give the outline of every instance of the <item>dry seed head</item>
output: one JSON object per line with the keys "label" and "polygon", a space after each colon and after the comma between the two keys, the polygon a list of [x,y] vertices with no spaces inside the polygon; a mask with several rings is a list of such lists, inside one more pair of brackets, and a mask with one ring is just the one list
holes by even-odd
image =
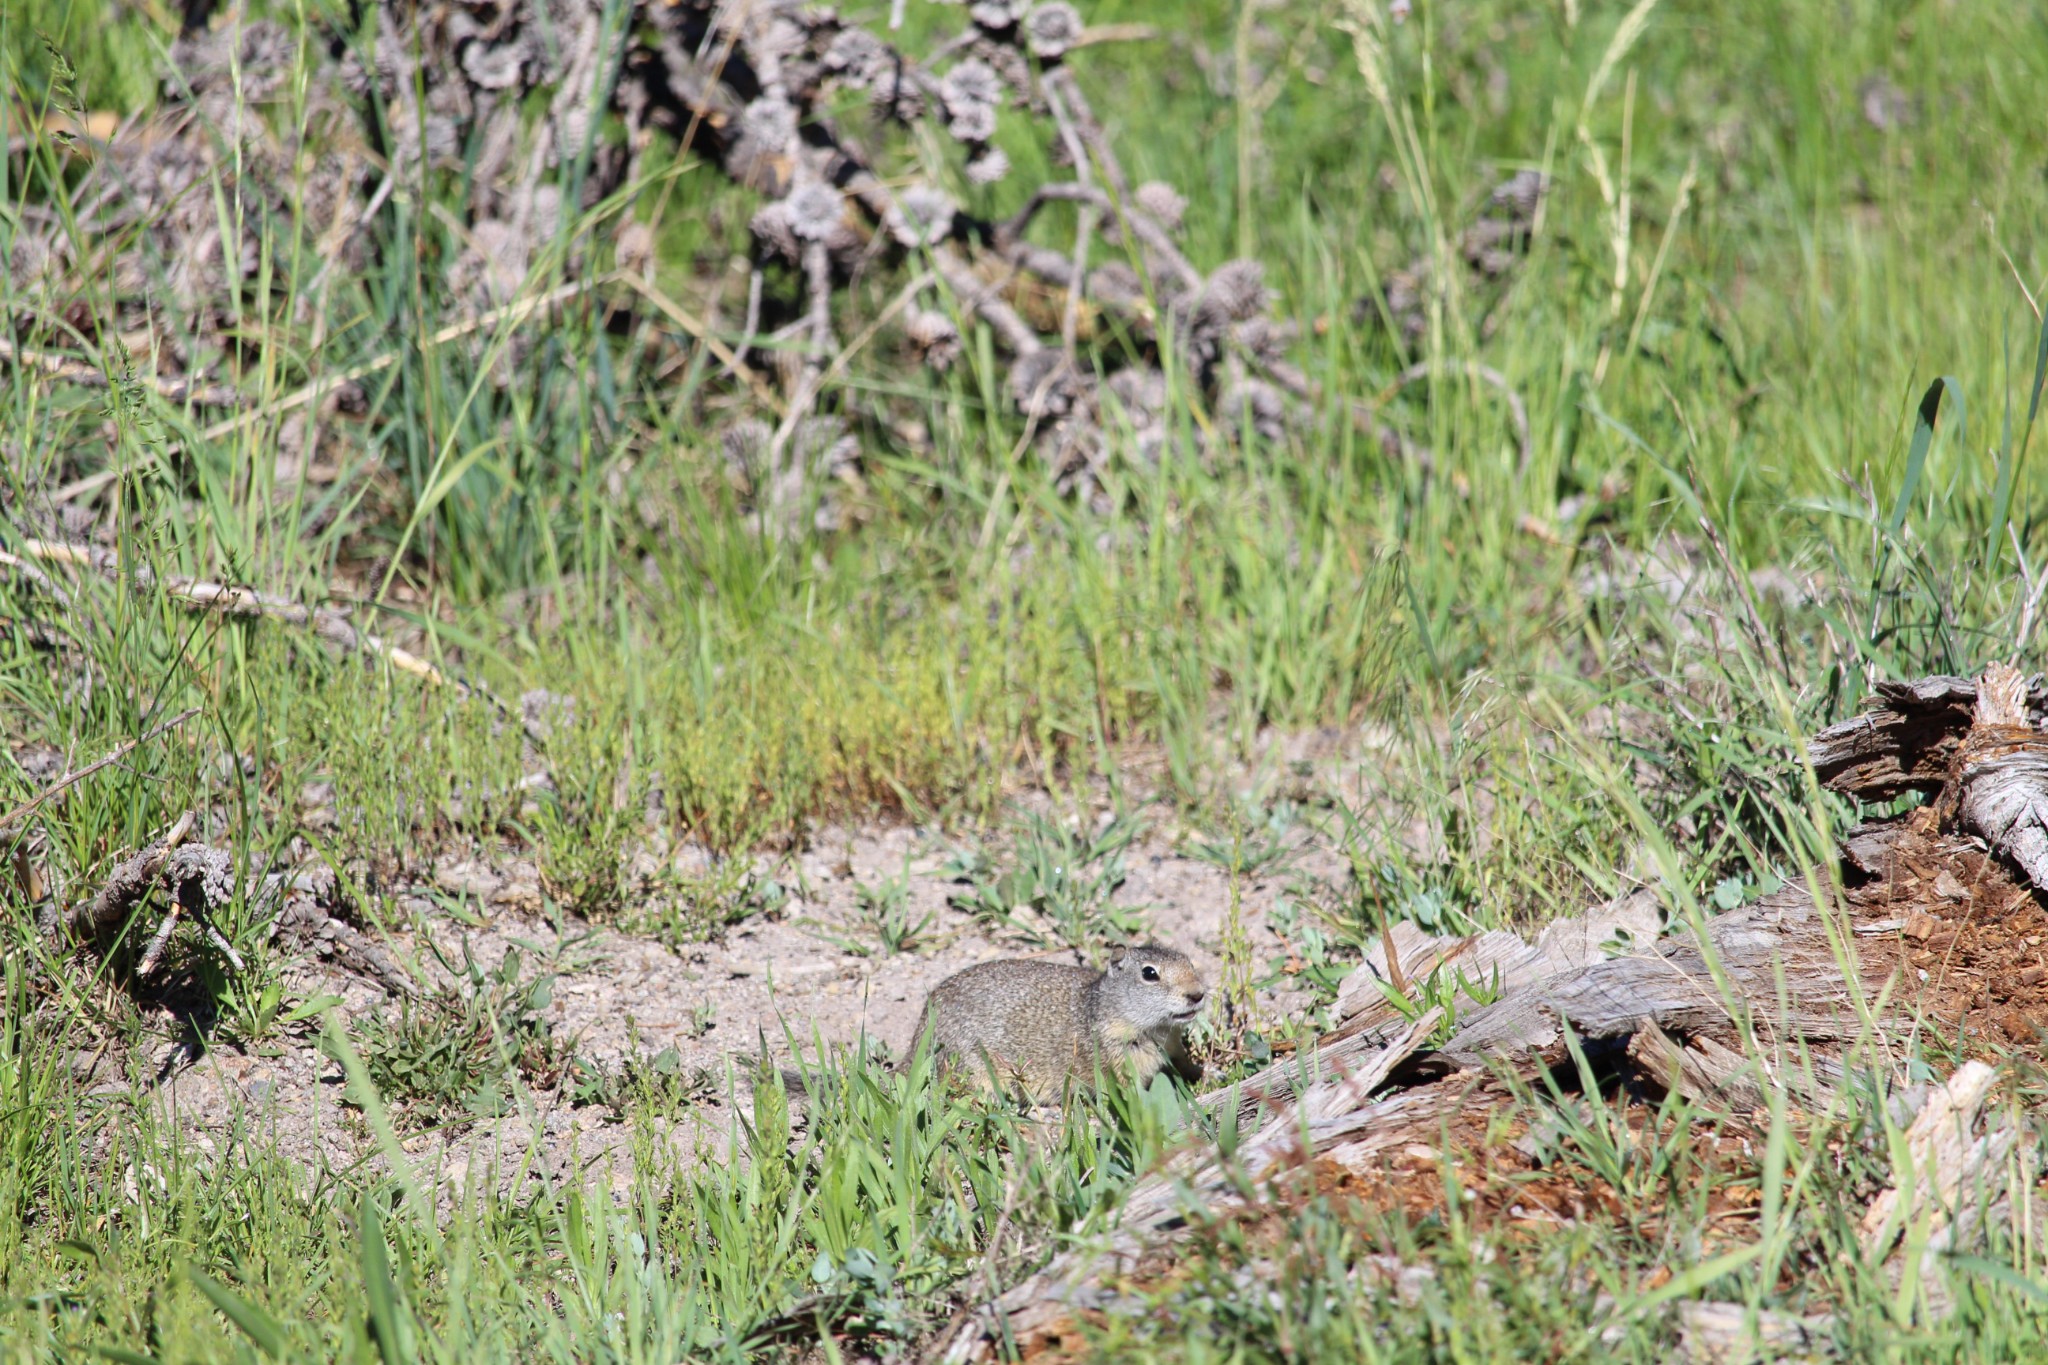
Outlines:
{"label": "dry seed head", "polygon": [[890,232],[901,245],[911,247],[934,245],[951,234],[956,214],[956,206],[944,192],[928,185],[913,185],[903,191],[897,200],[889,224]]}
{"label": "dry seed head", "polygon": [[1026,38],[1031,52],[1043,60],[1051,60],[1062,56],[1080,40],[1084,25],[1077,10],[1063,0],[1055,0],[1032,9],[1025,21]]}
{"label": "dry seed head", "polygon": [[1005,153],[998,148],[983,146],[966,164],[966,173],[969,181],[978,186],[987,186],[1001,181],[1010,171],[1010,163]]}
{"label": "dry seed head", "polygon": [[794,189],[785,202],[790,231],[801,240],[822,242],[833,235],[842,222],[844,210],[843,197],[838,191],[819,181],[809,181]]}
{"label": "dry seed head", "polygon": [[1023,8],[1022,0],[974,0],[969,6],[969,17],[978,27],[990,32],[1000,32],[1015,26]]}
{"label": "dry seed head", "polygon": [[767,94],[749,104],[742,110],[739,120],[740,134],[758,144],[761,149],[771,153],[786,153],[795,142],[797,133],[797,113],[787,100],[778,94]]}
{"label": "dry seed head", "polygon": [[1170,185],[1156,180],[1139,185],[1134,196],[1139,208],[1170,233],[1178,231],[1182,224],[1186,208],[1186,199]]}
{"label": "dry seed head", "polygon": [[959,357],[961,350],[961,337],[951,318],[937,311],[920,309],[912,312],[904,325],[906,336],[921,361],[935,369],[946,370]]}
{"label": "dry seed head", "polygon": [[957,115],[965,108],[983,106],[993,109],[1002,102],[1004,91],[1001,79],[994,69],[978,58],[968,58],[954,66],[941,82],[940,93],[949,115]]}

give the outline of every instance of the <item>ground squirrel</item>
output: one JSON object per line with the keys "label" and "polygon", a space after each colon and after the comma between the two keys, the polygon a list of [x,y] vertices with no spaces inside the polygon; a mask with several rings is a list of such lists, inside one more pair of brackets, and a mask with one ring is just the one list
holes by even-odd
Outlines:
{"label": "ground squirrel", "polygon": [[1200,1068],[1187,1051],[1183,1032],[1199,1011],[1206,990],[1190,958],[1165,946],[1114,947],[1106,971],[1036,959],[1003,959],[982,963],[947,978],[930,992],[912,1055],[928,1040],[941,1065],[985,1082],[991,1062],[1003,1084],[1036,1102],[1058,1101],[1069,1083],[1090,1086],[1098,1068],[1123,1067],[1140,1086],[1169,1066],[1191,1082],[1200,1077]]}

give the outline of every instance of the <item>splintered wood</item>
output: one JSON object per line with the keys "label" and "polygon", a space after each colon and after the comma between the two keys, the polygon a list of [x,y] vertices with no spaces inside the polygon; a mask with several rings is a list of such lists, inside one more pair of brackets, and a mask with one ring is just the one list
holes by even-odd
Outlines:
{"label": "splintered wood", "polygon": [[[1864,712],[1815,736],[1808,757],[1825,786],[1870,801],[1919,790],[1933,801],[1907,816],[1854,830],[1842,848],[1842,895],[1794,884],[1739,909],[1666,929],[1657,895],[1646,889],[1549,927],[1534,944],[1506,931],[1449,939],[1397,924],[1339,989],[1339,1026],[1320,1042],[1203,1101],[1212,1108],[1236,1105],[1237,1130],[1254,1133],[1227,1155],[1212,1143],[1185,1150],[1137,1186],[1100,1240],[1062,1253],[1037,1274],[965,1317],[930,1357],[959,1362],[991,1358],[998,1344],[1067,1343],[1078,1319],[1136,1305],[1130,1281],[1201,1229],[1285,1199],[1289,1180],[1377,1172],[1421,1154],[1452,1161],[1446,1139],[1477,1145],[1499,1140],[1491,1121],[1531,1082],[1593,1048],[1651,1090],[1673,1091],[1739,1122],[1777,1105],[1811,1111],[1829,1102],[1852,1042],[1889,1056],[1917,1013],[1929,1014],[1984,1044],[2039,1046],[2048,1017],[2048,921],[2036,890],[2048,875],[2048,748],[2042,691],[2009,667],[1995,664],[1979,678],[1940,677],[1878,685]],[[1905,1132],[1894,1154],[1895,1178],[1862,1220],[1865,1249],[1883,1257],[1899,1242],[1954,1248],[2017,1140],[2012,1127],[1983,1120],[1996,1070],[1971,1060],[1943,1084],[1892,1096]],[[1735,1304],[1691,1304],[1680,1315],[1684,1350],[1699,1361],[1820,1351],[1825,1319],[1749,1314]],[[1433,1049],[1438,1013],[1411,1020],[1394,1001],[1402,984],[1432,981],[1457,1002],[1460,1027]]]}

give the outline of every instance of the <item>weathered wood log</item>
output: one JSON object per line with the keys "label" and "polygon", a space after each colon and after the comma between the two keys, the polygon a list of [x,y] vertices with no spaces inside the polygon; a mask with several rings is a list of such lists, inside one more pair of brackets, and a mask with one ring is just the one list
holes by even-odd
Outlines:
{"label": "weathered wood log", "polygon": [[1859,1237],[1867,1254],[1882,1256],[1913,1221],[1925,1217],[1936,1231],[1946,1226],[1952,1213],[1961,1212],[1961,1202],[1980,1194],[1983,1182],[1996,1177],[2018,1136],[2010,1128],[1995,1126],[1981,1133],[1979,1119],[1998,1073],[1982,1061],[1969,1061],[1959,1068],[1944,1084],[1933,1088],[1905,1134],[1905,1155],[1912,1169],[1899,1172],[1899,1184],[1882,1192],[1867,1209],[1860,1225]]}
{"label": "weathered wood log", "polygon": [[1832,1314],[1801,1317],[1777,1311],[1752,1309],[1748,1304],[1716,1301],[1692,1301],[1679,1304],[1680,1358],[1689,1365],[1742,1365],[1767,1360],[1808,1362],[1836,1356]]}
{"label": "weathered wood log", "polygon": [[[1909,790],[1939,791],[1948,779],[1955,754],[1972,725],[1979,686],[1973,678],[1934,676],[1915,680],[1878,682],[1862,713],[1823,730],[1808,743],[1808,758],[1823,786],[1869,800],[1887,800]],[[2038,727],[2048,713],[2048,691],[2031,684],[2025,692],[2024,722]]]}
{"label": "weathered wood log", "polygon": [[1653,1022],[1638,1030],[1628,1045],[1627,1055],[1645,1075],[1668,1092],[1677,1092],[1693,1102],[1734,1112],[1748,1112],[1764,1106],[1765,1093],[1752,1062],[1740,1052],[1706,1036],[1675,1038]]}
{"label": "weathered wood log", "polygon": [[1953,755],[1969,725],[1977,689],[1972,679],[1938,675],[1909,682],[1880,682],[1860,714],[1822,730],[1809,741],[1808,757],[1821,783],[1832,790],[1873,800],[1888,799],[1909,790],[1935,791],[1945,781]]}
{"label": "weathered wood log", "polygon": [[1989,665],[1979,680],[1972,726],[1954,758],[1954,808],[1964,828],[1988,840],[1996,851],[2016,864],[2037,888],[2048,888],[2048,736],[2028,715],[2026,680],[2008,664]]}
{"label": "weathered wood log", "polygon": [[1852,990],[1806,887],[1793,886],[1705,922],[1703,943],[1690,934],[1670,937],[1648,949],[1557,975],[1478,1010],[1440,1052],[1445,1059],[1460,1066],[1481,1066],[1489,1059],[1555,1047],[1566,1024],[1583,1040],[1623,1040],[1651,1022],[1668,1030],[1736,1036],[1744,1023],[1809,1039],[1843,1039],[1854,1035],[1859,1021],[1851,1006]]}

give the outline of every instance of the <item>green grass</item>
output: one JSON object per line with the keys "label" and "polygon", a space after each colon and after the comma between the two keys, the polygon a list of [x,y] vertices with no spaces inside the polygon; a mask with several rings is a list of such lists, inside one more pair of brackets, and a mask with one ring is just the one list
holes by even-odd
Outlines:
{"label": "green grass", "polygon": [[[2048,244],[2048,22],[2028,6],[1665,0],[1622,52],[1623,4],[1429,3],[1382,31],[1362,6],[1304,3],[1271,10],[1114,0],[1086,17],[1161,24],[1167,40],[1087,50],[1075,62],[1137,178],[1170,177],[1188,196],[1192,259],[1261,258],[1332,411],[1297,437],[1111,462],[1096,501],[1062,495],[1030,454],[985,354],[940,380],[916,372],[886,331],[836,395],[866,454],[843,531],[764,539],[727,482],[700,363],[658,375],[649,320],[616,337],[592,295],[531,326],[425,347],[451,313],[438,280],[459,245],[440,218],[402,201],[363,276],[329,271],[295,228],[263,238],[264,287],[245,298],[243,384],[267,396],[389,356],[341,434],[335,483],[280,485],[276,416],[209,437],[205,419],[131,390],[118,400],[7,371],[0,395],[2,550],[39,526],[50,487],[113,469],[127,560],[309,596],[345,589],[361,622],[423,629],[428,652],[504,702],[503,711],[268,622],[196,616],[122,583],[67,578],[68,610],[1,570],[0,645],[0,731],[85,761],[189,704],[203,713],[9,830],[71,899],[190,806],[225,813],[217,832],[250,865],[306,840],[364,903],[458,837],[525,846],[563,912],[689,941],[776,902],[737,858],[699,882],[636,883],[630,855],[649,830],[739,853],[875,814],[985,829],[1019,783],[1071,797],[1146,756],[1227,865],[1266,855],[1233,782],[1266,729],[1372,728],[1378,793],[1358,809],[1322,812],[1359,874],[1313,923],[1332,975],[1390,912],[1441,929],[1541,921],[1653,873],[1682,913],[1802,876],[1854,813],[1807,790],[1797,740],[1852,705],[1866,676],[1968,668],[2015,650],[2024,579],[2048,554],[2032,433]],[[838,1349],[894,1349],[1098,1216],[1172,1139],[1167,1101],[1127,1096],[1037,1144],[995,1113],[851,1067],[799,1136],[771,1094],[710,1162],[680,1170],[648,1142],[621,1202],[566,1188],[455,1199],[450,1213],[388,1173],[288,1169],[253,1125],[210,1156],[175,1134],[141,1095],[80,1091],[70,1057],[149,1040],[127,995],[48,962],[21,885],[5,877],[0,1064],[0,1343],[11,1359],[490,1359],[741,1359],[843,1334]],[[1641,1215],[1503,1245],[1457,1219],[1376,1224],[1309,1197],[1259,1243],[1220,1229],[1168,1292],[1171,1313],[1094,1327],[1106,1355],[1133,1360],[1670,1358],[1676,1325],[1659,1301],[1606,1342],[1598,1292],[1632,1303],[1652,1269],[1715,1266],[1698,1171],[1635,1170],[1596,1126],[1571,1145],[1634,1183]],[[1768,1254],[1689,1283],[1686,1292],[1797,1312],[1825,1298],[1850,1359],[2027,1359],[2048,1335],[2035,1249],[1989,1246],[2008,1277],[1960,1266],[1955,1314],[1916,1313],[1852,1247],[1847,1208],[1875,1120],[1864,1109],[1767,1135],[1794,1178],[1757,1227]],[[32,5],[0,15],[11,86],[0,247],[39,212],[72,213],[73,154],[23,123],[66,103],[37,30],[67,55],[88,109],[144,105],[169,16]],[[1531,165],[1555,178],[1533,251],[1504,287],[1451,280],[1418,357],[1440,367],[1380,410],[1433,450],[1433,469],[1389,463],[1333,400],[1376,398],[1407,363],[1375,319],[1387,276],[1454,237],[1500,170]],[[474,1020],[457,1029],[357,1026],[352,1046],[394,1104],[520,1103],[527,1082]],[[585,223],[664,207],[660,287],[687,300],[744,235],[745,196],[687,164]],[[251,906],[222,918],[257,979],[198,978],[231,1019],[277,977]],[[478,1036],[493,1048],[450,1094],[411,1095],[395,1065]],[[522,792],[521,693],[574,697],[545,742],[552,791]],[[590,1083],[593,1097],[656,1118],[698,1093],[643,1074]],[[1034,882],[1063,937],[1104,930],[1098,886]],[[1528,404],[1534,455],[1524,471],[1499,396],[1460,377],[1468,359],[1501,371]],[[1436,1267],[1412,1303],[1357,1279],[1368,1249]],[[1698,580],[1683,608],[1635,580],[1650,555]],[[1278,1305],[1250,1289],[1277,1243],[1302,1288]],[[1906,96],[1891,128],[1864,119],[1863,83],[1882,76]],[[83,300],[50,300],[9,281],[0,300],[13,318]],[[301,792],[331,787],[334,826],[302,828]],[[0,760],[0,810],[42,785]],[[1953,375],[1931,433],[1915,438],[1923,393]],[[1753,568],[1811,585],[1795,597],[1751,585]],[[1032,162],[1018,175],[976,207],[1013,208]],[[868,316],[901,282],[861,282]]]}

